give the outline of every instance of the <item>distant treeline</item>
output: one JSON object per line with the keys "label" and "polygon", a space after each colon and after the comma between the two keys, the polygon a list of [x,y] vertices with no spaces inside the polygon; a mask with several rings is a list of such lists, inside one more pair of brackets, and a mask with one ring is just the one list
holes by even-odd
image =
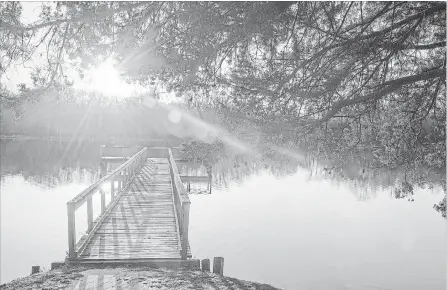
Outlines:
{"label": "distant treeline", "polygon": [[171,143],[180,144],[180,139],[193,135],[194,128],[184,122],[172,122],[169,115],[175,107],[161,106],[148,107],[140,105],[117,103],[107,105],[93,99],[88,102],[82,102],[67,100],[50,99],[32,103],[24,103],[19,108],[2,106],[1,123],[1,139],[22,139],[85,140],[92,140],[103,143],[113,142],[135,144],[142,144],[157,140]]}
{"label": "distant treeline", "polygon": [[20,173],[26,175],[33,176],[59,174],[61,169],[74,168],[86,169],[92,171],[99,169],[100,155],[100,144],[96,143],[80,142],[56,142],[46,141],[30,140],[28,141],[1,141],[0,145],[1,159],[1,174],[16,174]]}
{"label": "distant treeline", "polygon": [[84,135],[80,136],[73,136],[51,135],[32,135],[16,133],[10,133],[6,134],[0,134],[0,140],[19,141],[45,141],[68,142],[79,139],[84,142],[93,143],[99,143],[102,145],[121,145],[130,146],[134,145],[149,146],[157,146],[176,147],[180,144],[181,140],[172,136],[165,137],[164,139],[157,139],[140,137],[140,138],[133,137],[115,136],[103,137],[105,136],[88,136]]}
{"label": "distant treeline", "polygon": [[91,183],[94,179],[98,178],[100,167],[100,144],[89,142],[61,142],[34,140],[13,141],[5,140],[0,141],[1,161],[1,170],[0,174],[3,178],[8,175],[21,175],[26,180],[31,183],[47,187],[52,187],[56,185],[70,183],[74,181]]}

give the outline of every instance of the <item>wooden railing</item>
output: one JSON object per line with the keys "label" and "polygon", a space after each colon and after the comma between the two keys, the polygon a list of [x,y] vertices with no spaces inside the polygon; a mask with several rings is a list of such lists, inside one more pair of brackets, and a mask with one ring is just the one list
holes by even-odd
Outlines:
{"label": "wooden railing", "polygon": [[190,201],[182,182],[171,149],[168,149],[168,158],[170,166],[170,172],[172,183],[173,192],[174,200],[174,204],[177,218],[180,237],[181,247],[181,255],[182,259],[187,259],[188,249],[188,239],[189,217]]}
{"label": "wooden railing", "polygon": [[140,146],[112,146],[102,145],[100,148],[100,153],[101,157],[121,157],[125,159],[131,157],[138,152],[144,147]]}
{"label": "wooden railing", "polygon": [[[69,259],[76,259],[79,253],[83,250],[102,221],[106,213],[111,209],[118,199],[119,196],[130,183],[134,176],[135,172],[143,163],[146,157],[147,148],[143,148],[120,166],[99,180],[83,191],[67,203],[68,225]],[[88,228],[86,234],[77,243],[76,238],[75,215],[77,209],[85,203],[87,203],[87,218]],[[101,193],[101,213],[93,222],[93,208],[92,195],[97,192]],[[105,193],[102,187],[107,182],[111,182],[111,202],[106,206]],[[118,181],[117,188],[115,188],[115,181]]]}

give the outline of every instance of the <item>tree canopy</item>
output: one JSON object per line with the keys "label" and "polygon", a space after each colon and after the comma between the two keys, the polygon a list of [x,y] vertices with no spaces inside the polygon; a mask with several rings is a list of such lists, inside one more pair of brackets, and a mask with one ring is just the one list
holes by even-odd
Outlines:
{"label": "tree canopy", "polygon": [[[445,84],[446,4],[442,2],[61,2],[43,5],[37,22],[26,25],[20,21],[21,2],[1,2],[0,7],[0,46],[2,73],[15,61],[30,59],[42,46],[45,63],[34,70],[33,79],[36,86],[47,87],[57,83],[71,84],[67,69],[72,68],[82,75],[83,68],[113,57],[129,79],[152,85],[159,83],[183,97],[193,106],[211,105],[217,112],[258,122],[271,133],[294,142],[295,146],[341,162],[357,161],[366,167],[403,170],[410,179],[423,182],[436,172],[436,180],[445,180],[445,127],[446,109]],[[10,97],[2,92],[2,101]]]}

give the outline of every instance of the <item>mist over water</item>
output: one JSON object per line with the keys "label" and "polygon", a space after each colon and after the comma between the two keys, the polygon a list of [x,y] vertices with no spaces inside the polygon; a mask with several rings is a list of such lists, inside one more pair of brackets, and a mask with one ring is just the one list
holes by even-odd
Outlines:
{"label": "mist over water", "polygon": [[284,178],[279,179],[266,172],[251,176],[241,183],[230,183],[228,188],[215,188],[210,195],[191,195],[191,227],[190,240],[193,251],[198,257],[222,256],[226,258],[227,275],[266,283],[288,289],[445,289],[446,230],[445,221],[432,207],[442,194],[426,190],[417,190],[414,203],[393,199],[387,191],[376,192],[376,196],[364,201],[359,200],[357,193],[345,184],[336,184],[327,180],[308,180],[308,173],[303,170]]}
{"label": "mist over water", "polygon": [[[445,219],[431,207],[443,197],[440,190],[415,189],[414,202],[393,198],[390,189],[357,187],[346,181],[339,181],[320,177],[305,169],[284,164],[274,167],[254,162],[227,160],[212,168],[213,181],[209,195],[209,185],[202,183],[191,183],[190,242],[193,256],[200,259],[221,256],[225,258],[225,275],[269,284],[286,289],[445,289],[447,242]],[[38,265],[48,268],[51,262],[64,260],[67,247],[67,225],[66,202],[96,179],[99,160],[94,153],[97,145],[91,145],[90,150],[80,150],[78,158],[83,162],[50,166],[37,168],[30,162],[10,162],[2,165],[1,202],[1,284],[30,274],[31,266]],[[206,175],[206,170],[199,165],[184,165],[178,165],[182,174]],[[80,213],[76,220],[78,233],[82,232],[85,219]],[[94,209],[100,201],[94,200]]]}

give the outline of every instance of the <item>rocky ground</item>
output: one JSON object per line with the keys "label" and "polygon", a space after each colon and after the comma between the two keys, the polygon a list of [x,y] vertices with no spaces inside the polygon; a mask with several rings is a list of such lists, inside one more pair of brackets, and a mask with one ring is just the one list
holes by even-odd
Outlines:
{"label": "rocky ground", "polygon": [[0,290],[10,290],[14,289],[27,290],[94,290],[107,290],[136,289],[140,290],[147,289],[156,289],[160,290],[169,289],[201,289],[256,290],[272,290],[279,289],[269,285],[256,283],[199,271],[185,269],[181,270],[157,269],[139,267],[125,268],[121,267],[115,268],[91,269],[83,267],[71,267],[65,266],[60,269],[44,272],[21,278],[0,286]]}

